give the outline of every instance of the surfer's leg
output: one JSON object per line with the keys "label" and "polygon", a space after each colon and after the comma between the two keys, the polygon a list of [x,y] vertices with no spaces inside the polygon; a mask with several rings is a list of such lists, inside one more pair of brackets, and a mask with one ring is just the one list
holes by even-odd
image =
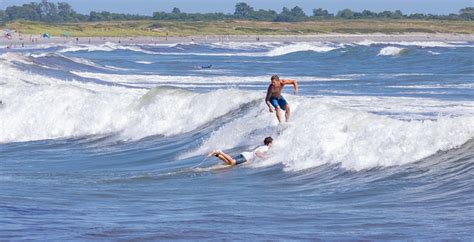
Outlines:
{"label": "surfer's leg", "polygon": [[236,164],[236,161],[229,155],[219,150],[217,150],[210,153],[209,156],[215,156],[226,163],[230,165],[232,165]]}
{"label": "surfer's leg", "polygon": [[281,112],[279,107],[277,106],[275,109],[277,119],[280,124],[281,122]]}
{"label": "surfer's leg", "polygon": [[289,121],[290,113],[290,106],[287,104],[286,103],[285,110],[285,117],[287,123]]}
{"label": "surfer's leg", "polygon": [[271,99],[270,97],[270,101],[272,105],[274,108],[278,122],[281,123],[281,117],[280,112],[279,103],[277,98],[272,97]]}
{"label": "surfer's leg", "polygon": [[225,162],[230,165],[235,165],[236,163],[236,161],[229,155],[221,151],[221,153],[220,151],[217,157]]}

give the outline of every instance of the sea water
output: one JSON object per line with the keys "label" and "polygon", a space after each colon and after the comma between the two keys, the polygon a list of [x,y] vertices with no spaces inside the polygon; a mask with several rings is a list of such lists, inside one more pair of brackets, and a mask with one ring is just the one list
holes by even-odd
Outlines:
{"label": "sea water", "polygon": [[[0,51],[0,240],[162,240],[173,239],[196,240],[262,240],[360,239],[364,240],[449,239],[472,240],[474,223],[474,42],[376,42],[368,40],[360,42],[259,42],[189,43],[142,45],[121,45],[114,43],[95,45],[66,44]],[[275,114],[269,112],[263,99],[273,74],[298,81],[300,91],[296,96],[291,85],[284,86],[283,94],[291,106],[291,120],[284,131],[278,132]],[[216,158],[205,158],[208,152],[219,148],[232,155],[258,147],[266,136],[273,136],[274,144],[267,158],[232,168],[223,168]]]}

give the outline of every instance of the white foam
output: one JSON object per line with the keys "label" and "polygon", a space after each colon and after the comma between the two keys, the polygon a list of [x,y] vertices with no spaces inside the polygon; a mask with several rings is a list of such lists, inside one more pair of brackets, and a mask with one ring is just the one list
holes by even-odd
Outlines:
{"label": "white foam", "polygon": [[452,149],[465,143],[474,136],[474,117],[440,118],[435,121],[404,121],[353,110],[341,109],[333,106],[321,105],[310,105],[303,103],[299,108],[305,110],[305,115],[296,115],[293,121],[295,125],[290,126],[278,140],[275,144],[275,148],[280,150],[275,156],[274,161],[283,163],[287,170],[295,171],[314,167],[328,163],[339,163],[343,168],[356,170],[367,169],[380,166],[384,167],[389,166],[401,165],[413,162],[434,154],[438,151]]}
{"label": "white foam", "polygon": [[401,48],[389,46],[390,47],[385,47],[382,49],[380,51],[378,55],[379,56],[396,56],[400,55],[405,51],[407,51],[407,49],[403,48]]}

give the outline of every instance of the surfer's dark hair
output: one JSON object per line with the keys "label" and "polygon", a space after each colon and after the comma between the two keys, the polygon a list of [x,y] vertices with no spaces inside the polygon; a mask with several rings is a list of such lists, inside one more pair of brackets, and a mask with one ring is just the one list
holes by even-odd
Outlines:
{"label": "surfer's dark hair", "polygon": [[264,140],[264,144],[267,145],[273,142],[273,139],[270,135],[268,138],[267,136]]}
{"label": "surfer's dark hair", "polygon": [[271,78],[271,80],[275,80],[273,79],[279,80],[279,76],[277,75],[272,75]]}

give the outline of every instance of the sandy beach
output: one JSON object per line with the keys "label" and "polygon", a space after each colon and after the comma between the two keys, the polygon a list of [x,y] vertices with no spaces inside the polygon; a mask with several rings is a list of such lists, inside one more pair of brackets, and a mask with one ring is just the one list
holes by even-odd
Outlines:
{"label": "sandy beach", "polygon": [[227,42],[316,42],[320,41],[341,42],[355,42],[367,40],[386,42],[391,41],[395,42],[406,41],[460,41],[467,42],[474,41],[474,35],[464,34],[438,33],[433,34],[421,33],[393,34],[341,34],[336,33],[332,34],[306,35],[223,35],[201,36],[180,36],[158,37],[81,37],[77,38],[67,37],[59,37],[43,38],[39,35],[20,35],[14,34],[11,39],[4,37],[0,39],[0,44],[1,48],[19,48],[37,45],[72,44],[103,44],[109,42],[113,43],[130,45],[137,44],[167,44],[189,42],[204,43]]}

